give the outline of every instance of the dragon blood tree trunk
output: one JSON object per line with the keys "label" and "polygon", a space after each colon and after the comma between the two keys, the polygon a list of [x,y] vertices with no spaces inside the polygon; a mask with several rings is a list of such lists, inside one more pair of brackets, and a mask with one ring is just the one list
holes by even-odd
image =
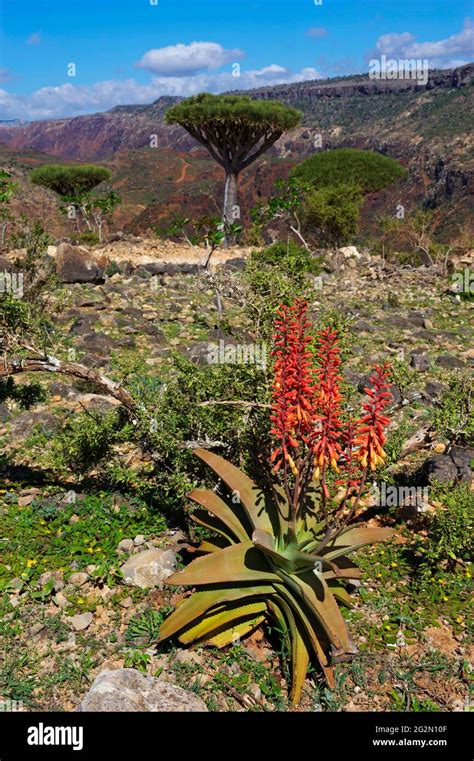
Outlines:
{"label": "dragon blood tree trunk", "polygon": [[238,192],[238,173],[234,172],[229,172],[226,176],[224,204],[224,210],[223,221],[229,224],[235,222],[238,217],[235,216],[235,207],[237,206]]}

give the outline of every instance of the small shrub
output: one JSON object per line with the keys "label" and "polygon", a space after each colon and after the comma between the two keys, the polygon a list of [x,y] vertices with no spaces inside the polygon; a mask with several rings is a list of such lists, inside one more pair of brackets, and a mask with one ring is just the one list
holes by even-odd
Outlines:
{"label": "small shrub", "polygon": [[472,495],[467,485],[461,485],[454,488],[444,485],[440,489],[440,493],[435,495],[443,504],[443,508],[439,508],[430,520],[428,526],[428,536],[427,541],[420,544],[418,550],[422,556],[422,567],[435,570],[444,567],[451,570],[455,568],[458,561],[470,562],[473,556],[474,546],[473,536],[474,520]]}
{"label": "small shrub", "polygon": [[291,277],[298,277],[303,273],[318,274],[320,270],[320,262],[303,247],[290,240],[286,242],[277,242],[259,251],[252,252],[250,259],[250,265],[258,268],[259,266],[266,265],[277,269]]}
{"label": "small shrub", "polygon": [[92,231],[85,231],[75,238],[79,244],[80,243],[92,246],[96,245],[100,243],[100,238],[98,234]]}
{"label": "small shrub", "polygon": [[443,397],[434,413],[434,425],[440,435],[453,444],[468,446],[474,446],[474,424],[473,395],[471,379],[467,375],[457,374],[449,381],[449,389]]}
{"label": "small shrub", "polygon": [[341,183],[350,183],[359,187],[364,194],[379,190],[406,176],[407,172],[402,165],[395,160],[376,152],[351,148],[342,148],[317,153],[301,162],[293,171],[292,175],[312,184],[315,188],[334,187]]}
{"label": "small shrub", "polygon": [[357,232],[363,198],[359,188],[356,184],[342,183],[333,187],[326,187],[310,192],[305,201],[303,215],[303,226],[305,233],[320,244],[339,245],[350,240]]}

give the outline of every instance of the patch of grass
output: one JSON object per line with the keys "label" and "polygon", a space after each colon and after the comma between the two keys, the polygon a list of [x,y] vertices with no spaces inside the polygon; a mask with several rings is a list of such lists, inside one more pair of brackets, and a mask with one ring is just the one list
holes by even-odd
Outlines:
{"label": "patch of grass", "polygon": [[[91,563],[95,565],[98,579],[116,578],[119,559],[116,553],[116,548],[121,539],[139,534],[160,535],[167,526],[163,517],[136,498],[130,498],[128,504],[116,505],[112,497],[101,492],[71,504],[61,503],[56,508],[51,504],[41,510],[41,503],[34,502],[24,507],[17,506],[11,494],[9,500],[2,499],[7,511],[2,518],[2,532],[7,541],[2,544],[2,562],[0,566],[0,589],[7,589],[12,579],[19,578],[25,590],[42,595],[46,599],[53,593],[52,586],[37,590],[38,578],[43,572],[61,570],[67,573],[74,561],[76,570],[81,570]],[[77,516],[76,522],[69,522],[73,514]]]}

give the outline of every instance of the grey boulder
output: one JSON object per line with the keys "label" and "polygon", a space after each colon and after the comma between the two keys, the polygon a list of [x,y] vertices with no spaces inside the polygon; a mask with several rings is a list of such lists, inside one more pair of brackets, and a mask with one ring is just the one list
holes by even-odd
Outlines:
{"label": "grey boulder", "polygon": [[104,671],[100,673],[79,705],[77,710],[81,712],[206,712],[207,708],[203,700],[193,693],[180,687],[143,674],[134,669],[124,668],[111,671]]}

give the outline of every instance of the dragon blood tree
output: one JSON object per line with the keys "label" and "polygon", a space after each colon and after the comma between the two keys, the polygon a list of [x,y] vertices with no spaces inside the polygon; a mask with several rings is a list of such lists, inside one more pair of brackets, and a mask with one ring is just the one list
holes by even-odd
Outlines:
{"label": "dragon blood tree", "polygon": [[271,420],[275,445],[270,459],[273,475],[272,488],[262,489],[234,465],[207,450],[197,449],[194,453],[213,469],[222,481],[219,492],[196,488],[189,496],[199,505],[191,519],[211,530],[213,538],[203,541],[197,550],[201,555],[168,579],[168,584],[196,586],[197,590],[177,607],[161,628],[160,641],[176,634],[182,643],[224,647],[271,619],[291,642],[292,700],[298,703],[310,660],[319,662],[329,685],[333,686],[333,662],[357,653],[338,605],[351,605],[346,585],[361,574],[350,554],[362,546],[391,538],[392,529],[371,527],[352,522],[366,487],[368,474],[384,462],[385,430],[390,420],[383,413],[390,400],[387,365],[374,367],[360,417],[353,419],[346,415],[341,392],[340,351],[337,333],[328,327],[312,336],[305,301],[297,301],[291,307],[281,306],[275,324],[273,398]]}

